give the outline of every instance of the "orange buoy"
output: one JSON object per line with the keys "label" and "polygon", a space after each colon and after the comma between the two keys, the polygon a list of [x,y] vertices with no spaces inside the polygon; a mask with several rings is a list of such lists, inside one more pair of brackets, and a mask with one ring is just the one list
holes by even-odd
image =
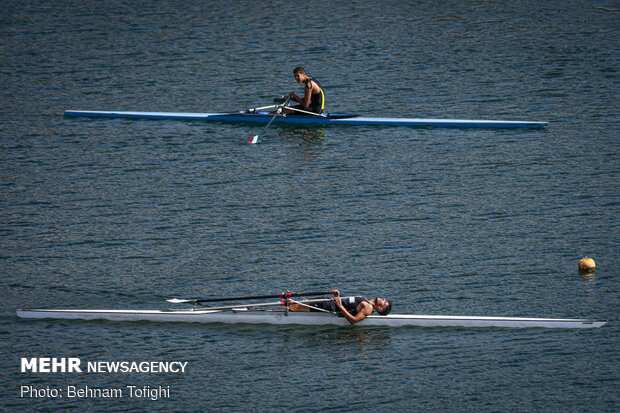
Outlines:
{"label": "orange buoy", "polygon": [[595,263],[593,259],[591,258],[586,257],[579,260],[578,267],[581,272],[594,272],[595,270]]}

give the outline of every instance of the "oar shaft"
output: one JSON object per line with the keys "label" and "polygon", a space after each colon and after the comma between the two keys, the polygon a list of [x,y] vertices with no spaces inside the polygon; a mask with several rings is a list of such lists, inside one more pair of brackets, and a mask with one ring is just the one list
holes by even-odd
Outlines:
{"label": "oar shaft", "polygon": [[251,296],[239,297],[220,298],[208,299],[201,299],[195,300],[196,303],[209,302],[235,301],[246,300],[262,299],[277,298],[287,298],[294,297],[311,296],[328,295],[332,293],[330,290],[326,292],[319,292],[297,293],[283,293],[276,295]]}
{"label": "oar shaft", "polygon": [[277,116],[281,115],[284,110],[284,108],[290,100],[290,96],[287,96],[283,104],[277,106],[277,109],[267,124],[258,135],[253,136],[247,141],[251,144],[257,144],[261,142],[262,136],[270,126]]}
{"label": "oar shaft", "polygon": [[278,108],[278,109],[274,114],[268,123],[262,130],[262,131],[257,135],[262,136],[264,132],[268,129],[277,116],[282,112],[281,108]]}
{"label": "oar shaft", "polygon": [[280,105],[270,105],[266,106],[253,108],[246,110],[249,112],[254,112],[267,109],[276,108]]}
{"label": "oar shaft", "polygon": [[278,107],[274,114],[268,123],[264,128],[259,134],[259,136],[263,134],[270,126],[277,116],[281,114],[283,111],[284,106],[286,106],[290,100],[290,96],[287,96],[287,97],[282,105],[278,105]]}
{"label": "oar shaft", "polygon": [[172,302],[179,303],[195,303],[218,302],[230,301],[253,300],[257,299],[284,298],[296,297],[311,296],[329,295],[335,293],[332,291],[326,291],[322,292],[315,292],[295,293],[289,292],[277,294],[254,296],[228,297],[217,298],[201,299],[195,299],[183,300],[171,299],[166,301]]}
{"label": "oar shaft", "polygon": [[[204,307],[194,310],[197,311],[216,311],[223,310],[244,309],[258,307],[281,306],[286,306],[288,301],[284,300],[282,301],[273,302],[265,303],[261,303],[243,304],[226,306],[208,307]],[[331,301],[332,297],[327,299],[323,299],[305,300],[299,303],[306,303],[306,304],[322,302]]]}
{"label": "oar shaft", "polygon": [[299,109],[294,107],[288,107],[288,109],[294,111],[309,115],[328,118],[326,117],[328,116],[322,113],[317,113]]}

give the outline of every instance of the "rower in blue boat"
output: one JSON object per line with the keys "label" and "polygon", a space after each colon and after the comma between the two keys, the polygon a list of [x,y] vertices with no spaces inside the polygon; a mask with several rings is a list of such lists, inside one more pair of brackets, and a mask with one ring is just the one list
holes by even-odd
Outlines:
{"label": "rower in blue boat", "polygon": [[373,310],[382,315],[387,315],[391,312],[392,304],[390,301],[378,297],[372,300],[366,298],[361,296],[349,297],[340,297],[339,290],[333,290],[334,297],[333,300],[307,304],[292,304],[288,307],[290,311],[325,311],[343,315],[352,325],[361,321],[371,314]]}
{"label": "rower in blue boat", "polygon": [[[295,68],[293,73],[297,82],[305,85],[304,92],[304,97],[300,98],[295,92],[290,92],[289,94],[290,98],[300,104],[295,106],[295,108],[300,110],[319,114],[323,113],[325,105],[325,98],[323,88],[317,80],[307,75],[303,67],[300,66]],[[286,109],[284,110],[288,114],[303,114],[302,112]]]}

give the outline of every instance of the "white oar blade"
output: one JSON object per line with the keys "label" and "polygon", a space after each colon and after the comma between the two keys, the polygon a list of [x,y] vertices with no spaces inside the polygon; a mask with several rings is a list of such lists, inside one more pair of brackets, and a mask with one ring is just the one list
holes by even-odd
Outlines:
{"label": "white oar blade", "polygon": [[259,144],[261,141],[261,137],[260,135],[256,135],[249,138],[248,143],[253,144]]}

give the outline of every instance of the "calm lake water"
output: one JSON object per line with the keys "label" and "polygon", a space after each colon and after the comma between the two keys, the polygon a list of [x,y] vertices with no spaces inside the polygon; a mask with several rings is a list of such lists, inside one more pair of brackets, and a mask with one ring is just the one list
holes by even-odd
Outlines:
{"label": "calm lake water", "polygon": [[[618,412],[620,405],[618,309],[620,305],[618,108],[620,4],[616,1],[410,2],[194,2],[128,1],[111,3],[90,1],[1,2],[0,155],[0,268],[2,360],[0,405],[4,411],[297,411],[389,409],[396,411]],[[262,294],[332,288],[351,294],[391,297],[395,313],[598,318],[611,320],[606,327],[589,331],[241,326],[19,320],[16,308],[167,308],[165,298]],[[260,145],[247,145],[247,138],[259,132],[261,125],[168,121],[64,118],[64,109],[216,112],[260,106],[291,90],[302,93],[291,73],[300,64],[324,84],[328,111],[383,116],[549,121],[544,130],[491,130],[366,127],[299,128],[272,125]],[[86,361],[187,361],[187,371],[174,374],[20,373],[21,357],[77,357]],[[161,386],[171,389],[167,398],[80,398],[20,397],[21,385],[35,388]],[[577,273],[577,260],[587,255],[596,258],[597,272],[587,276]]]}

